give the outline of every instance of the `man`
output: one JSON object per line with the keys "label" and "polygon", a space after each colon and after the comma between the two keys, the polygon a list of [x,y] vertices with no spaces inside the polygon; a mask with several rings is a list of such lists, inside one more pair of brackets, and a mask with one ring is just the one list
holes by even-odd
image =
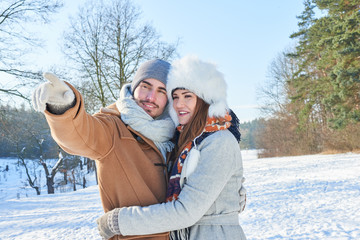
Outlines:
{"label": "man", "polygon": [[[92,116],[85,112],[83,99],[80,93],[71,85],[62,81],[49,72],[43,75],[49,82],[41,84],[33,93],[33,105],[35,110],[43,112],[50,127],[53,138],[65,151],[71,154],[83,156],[96,160],[100,195],[104,211],[107,212],[115,208],[137,205],[144,206],[165,201],[167,178],[165,156],[173,147],[170,141],[173,135],[175,127],[172,121],[164,111],[167,104],[166,83],[170,64],[164,60],[155,59],[143,63],[137,71],[131,84],[125,85],[121,90],[119,99],[115,103]],[[135,239],[168,239],[168,233],[139,236]],[[129,237],[116,236],[111,239],[129,239]]]}

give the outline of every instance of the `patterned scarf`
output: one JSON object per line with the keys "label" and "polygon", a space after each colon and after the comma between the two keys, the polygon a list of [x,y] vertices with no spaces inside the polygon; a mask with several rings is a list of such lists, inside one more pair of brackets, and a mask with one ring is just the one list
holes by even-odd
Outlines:
{"label": "patterned scarf", "polygon": [[[176,161],[175,161],[170,174],[170,177],[168,186],[166,202],[169,202],[177,199],[181,191],[180,178],[182,169],[189,153],[192,148],[206,137],[210,135],[209,133],[212,133],[221,130],[227,129],[231,126],[231,122],[232,118],[230,114],[227,114],[224,118],[220,118],[208,117],[205,127],[202,133],[192,141],[189,142],[182,151]],[[181,132],[183,128],[181,125],[177,127],[177,131]]]}

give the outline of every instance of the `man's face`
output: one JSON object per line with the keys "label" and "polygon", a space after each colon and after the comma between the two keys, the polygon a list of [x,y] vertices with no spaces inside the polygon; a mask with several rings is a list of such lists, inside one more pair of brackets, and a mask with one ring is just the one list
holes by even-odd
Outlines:
{"label": "man's face", "polygon": [[137,104],[148,113],[151,117],[155,118],[161,115],[163,112],[167,103],[166,86],[161,81],[154,79],[146,79],[142,81],[136,88],[134,92],[134,98]]}

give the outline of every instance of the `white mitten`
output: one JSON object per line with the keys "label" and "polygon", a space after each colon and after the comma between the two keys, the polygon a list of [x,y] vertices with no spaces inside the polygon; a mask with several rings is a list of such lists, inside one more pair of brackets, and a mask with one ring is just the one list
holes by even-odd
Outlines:
{"label": "white mitten", "polygon": [[60,108],[64,109],[71,106],[75,98],[74,93],[69,86],[65,84],[66,83],[58,78],[58,77],[51,73],[45,72],[43,75],[48,82],[42,84],[37,87],[34,91],[32,97],[32,103],[35,110],[40,112],[44,112],[46,108],[46,103],[56,108]]}
{"label": "white mitten", "polygon": [[245,182],[245,178],[243,177],[241,181],[242,185],[240,191],[239,189],[240,201],[239,206],[240,204],[240,209],[239,213],[242,213],[240,212],[244,211],[246,204],[246,194],[247,192],[243,184]]}

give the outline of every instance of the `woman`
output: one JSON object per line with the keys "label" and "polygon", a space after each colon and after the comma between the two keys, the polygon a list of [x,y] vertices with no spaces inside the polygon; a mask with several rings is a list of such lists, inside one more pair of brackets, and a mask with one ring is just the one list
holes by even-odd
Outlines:
{"label": "woman", "polygon": [[243,171],[241,155],[239,145],[240,136],[237,117],[228,109],[226,101],[226,84],[222,75],[213,64],[202,61],[195,57],[188,56],[177,61],[173,64],[168,77],[167,91],[169,99],[170,115],[178,127],[178,131],[175,136],[176,146],[172,153],[168,163],[170,176],[166,203],[152,205],[145,207],[128,207],[113,210],[107,213],[98,220],[100,234],[106,239],[116,234],[131,235],[150,234],[171,231],[169,239],[246,239],[238,220],[240,196],[238,193],[242,184]]}

